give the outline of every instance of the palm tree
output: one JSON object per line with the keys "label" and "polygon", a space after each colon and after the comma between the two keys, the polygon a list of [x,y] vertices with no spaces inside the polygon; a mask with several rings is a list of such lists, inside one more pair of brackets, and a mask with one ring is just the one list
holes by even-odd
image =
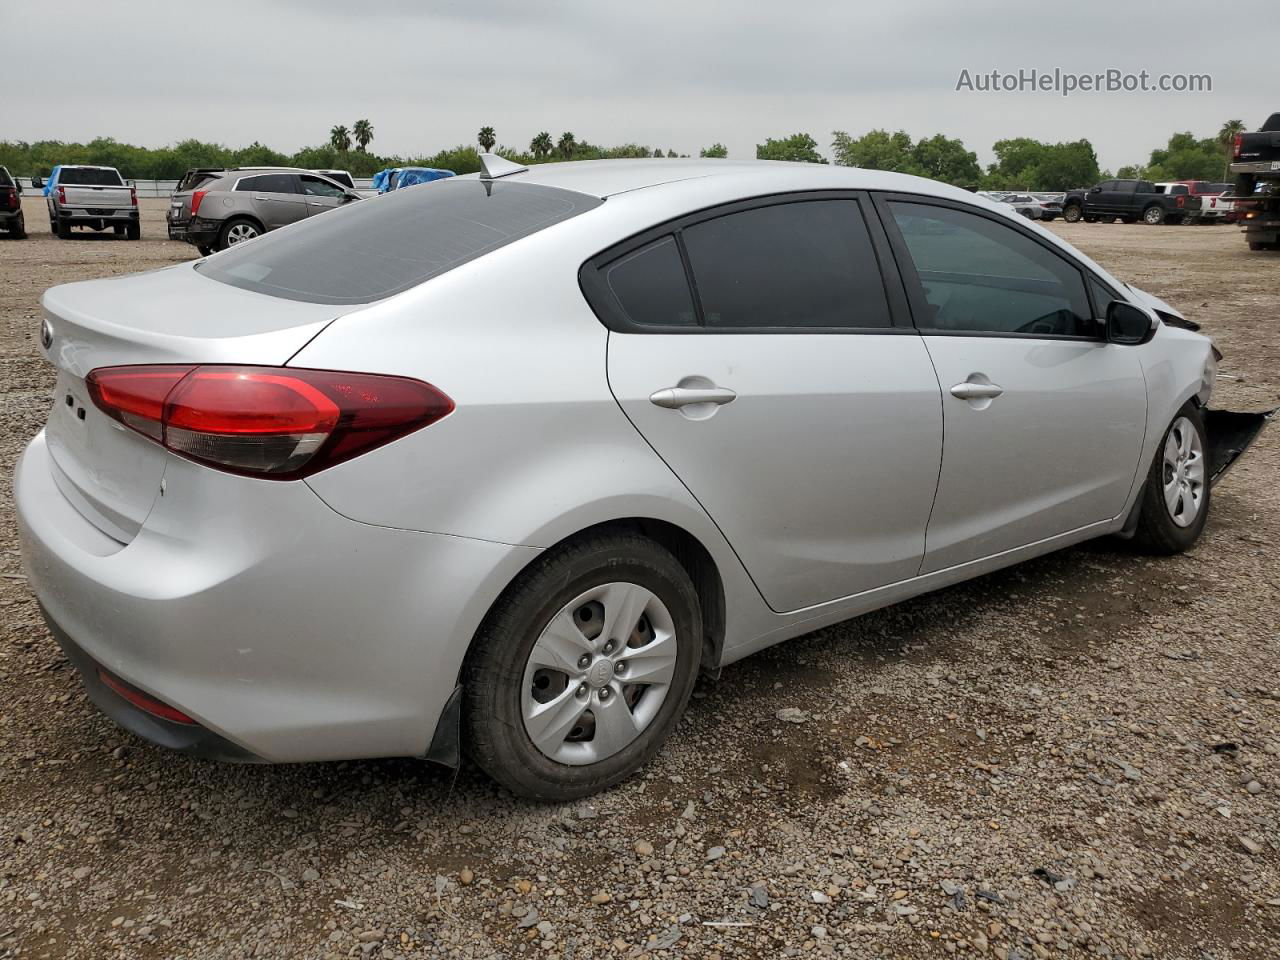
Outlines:
{"label": "palm tree", "polygon": [[1229,176],[1229,168],[1234,152],[1234,139],[1236,135],[1245,131],[1246,125],[1242,120],[1228,120],[1221,128],[1218,134],[1218,141],[1223,148],[1226,156],[1226,165],[1224,169],[1224,180]]}
{"label": "palm tree", "polygon": [[372,141],[374,134],[374,128],[368,119],[360,119],[355,122],[353,126],[353,134],[359,151],[366,152],[368,144]]}
{"label": "palm tree", "polygon": [[539,158],[548,156],[554,151],[554,143],[549,132],[544,131],[537,134],[532,140],[530,144],[530,150],[534,156]]}
{"label": "palm tree", "polygon": [[561,155],[565,160],[569,160],[572,156],[577,145],[574,135],[570,132],[565,131],[560,137],[557,146]]}
{"label": "palm tree", "polygon": [[484,126],[480,128],[478,135],[478,142],[483,152],[490,152],[495,144],[496,140],[494,129],[492,126]]}
{"label": "palm tree", "polygon": [[351,145],[351,139],[350,132],[345,125],[337,125],[332,128],[330,134],[330,143],[333,148],[340,152],[345,152],[349,150]]}

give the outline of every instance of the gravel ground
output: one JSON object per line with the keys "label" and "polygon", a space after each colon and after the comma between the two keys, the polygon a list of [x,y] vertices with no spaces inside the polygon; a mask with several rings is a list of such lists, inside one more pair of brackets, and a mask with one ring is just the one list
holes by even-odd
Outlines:
{"label": "gravel ground", "polygon": [[[163,201],[144,201],[144,241],[53,240],[29,197],[30,241],[0,241],[0,458],[0,574],[0,957],[638,957],[930,956],[1236,958],[1280,957],[1280,548],[1280,430],[1272,428],[1215,491],[1214,516],[1197,550],[1153,561],[1107,541],[1083,546],[816,633],[738,664],[700,686],[679,734],[642,776],[586,804],[546,807],[513,800],[469,768],[455,774],[408,760],[266,768],[217,765],[161,751],[123,733],[88,705],[73,672],[45,631],[19,569],[9,488],[12,462],[44,419],[52,376],[38,356],[38,295],[50,284],[162,266],[192,256],[188,246],[163,241]],[[1119,274],[1181,306],[1213,334],[1226,354],[1217,405],[1256,410],[1280,406],[1280,257],[1248,252],[1235,229],[1078,224],[1055,228]]]}

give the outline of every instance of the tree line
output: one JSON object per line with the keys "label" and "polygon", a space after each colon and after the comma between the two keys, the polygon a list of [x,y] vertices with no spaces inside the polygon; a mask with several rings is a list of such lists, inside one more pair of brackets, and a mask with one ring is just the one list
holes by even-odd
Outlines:
{"label": "tree line", "polygon": [[[1148,162],[1123,166],[1113,173],[1101,169],[1089,140],[1050,143],[1028,138],[1003,139],[992,145],[995,161],[984,168],[961,140],[939,134],[914,140],[906,131],[871,130],[856,137],[838,129],[832,133],[830,162],[819,150],[819,143],[808,133],[768,139],[756,146],[756,159],[826,163],[914,174],[975,189],[1051,191],[1087,186],[1112,176],[1153,180],[1226,179],[1232,140],[1245,124],[1231,119],[1212,137],[1198,138],[1189,132],[1172,133],[1166,145],[1151,151]],[[334,125],[326,143],[286,154],[256,142],[238,149],[192,139],[161,148],[142,147],[103,137],[84,143],[53,141],[0,141],[0,163],[17,176],[47,175],[56,164],[92,164],[114,166],[130,179],[176,179],[192,167],[293,166],[311,169],[348,169],[355,177],[368,177],[385,167],[418,166],[445,168],[460,174],[479,171],[479,152],[492,151],[523,164],[596,159],[681,157],[689,155],[633,143],[604,147],[565,131],[554,137],[550,131],[537,132],[526,147],[500,146],[493,126],[480,127],[475,145],[462,144],[424,156],[380,156],[369,149],[375,133],[371,121],[362,118],[351,125]],[[698,151],[700,157],[728,157],[724,144],[715,143]]]}

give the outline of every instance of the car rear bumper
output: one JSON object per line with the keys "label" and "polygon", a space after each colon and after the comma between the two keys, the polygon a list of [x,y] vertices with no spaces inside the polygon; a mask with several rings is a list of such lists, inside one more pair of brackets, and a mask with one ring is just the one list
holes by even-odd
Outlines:
{"label": "car rear bumper", "polygon": [[[127,545],[106,535],[82,516],[55,484],[43,432],[29,444],[15,471],[15,498],[23,558],[31,587],[98,707],[134,732],[162,745],[223,758],[279,762],[427,755],[437,725],[451,698],[468,642],[497,593],[539,551],[466,538],[411,532],[352,521],[333,512],[305,484],[256,480],[219,473],[173,456],[165,469],[163,490],[140,532]],[[199,726],[163,722],[128,703],[100,682],[98,668],[194,719]]]}
{"label": "car rear bumper", "polygon": [[72,225],[105,224],[124,224],[140,222],[139,213],[136,209],[123,210],[119,209],[107,209],[99,210],[87,208],[66,208],[60,207],[57,211],[58,221]]}

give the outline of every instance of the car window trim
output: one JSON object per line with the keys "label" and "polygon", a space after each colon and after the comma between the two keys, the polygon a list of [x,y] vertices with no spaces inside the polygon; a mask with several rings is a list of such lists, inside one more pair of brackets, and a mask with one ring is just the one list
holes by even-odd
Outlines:
{"label": "car window trim", "polygon": [[[991,337],[1028,340],[1062,340],[1087,343],[1105,342],[1105,327],[1099,323],[1097,335],[1048,334],[993,331],[967,331],[945,330],[920,325],[917,318],[928,314],[923,287],[908,248],[889,207],[890,202],[902,202],[941,207],[978,216],[1011,229],[1028,238],[1074,270],[1084,286],[1091,311],[1096,312],[1088,282],[1092,274],[1083,265],[1071,259],[1022,223],[976,206],[945,198],[930,195],[872,190],[870,194],[883,228],[888,236],[907,295],[914,327],[921,335],[959,337]],[[1098,320],[1096,315],[1090,319]]]}
{"label": "car window trim", "polygon": [[[902,279],[899,275],[892,252],[866,190],[827,189],[777,192],[709,206],[651,226],[607,247],[587,259],[579,268],[579,285],[588,304],[604,326],[614,332],[653,335],[743,335],[766,334],[916,335]],[[869,236],[888,309],[890,326],[768,326],[706,327],[701,299],[681,232],[687,227],[743,211],[788,203],[835,199],[857,203]],[[640,324],[632,321],[618,303],[605,279],[606,268],[619,259],[667,236],[674,237],[685,269],[685,278],[698,320],[697,324],[689,326]]]}

